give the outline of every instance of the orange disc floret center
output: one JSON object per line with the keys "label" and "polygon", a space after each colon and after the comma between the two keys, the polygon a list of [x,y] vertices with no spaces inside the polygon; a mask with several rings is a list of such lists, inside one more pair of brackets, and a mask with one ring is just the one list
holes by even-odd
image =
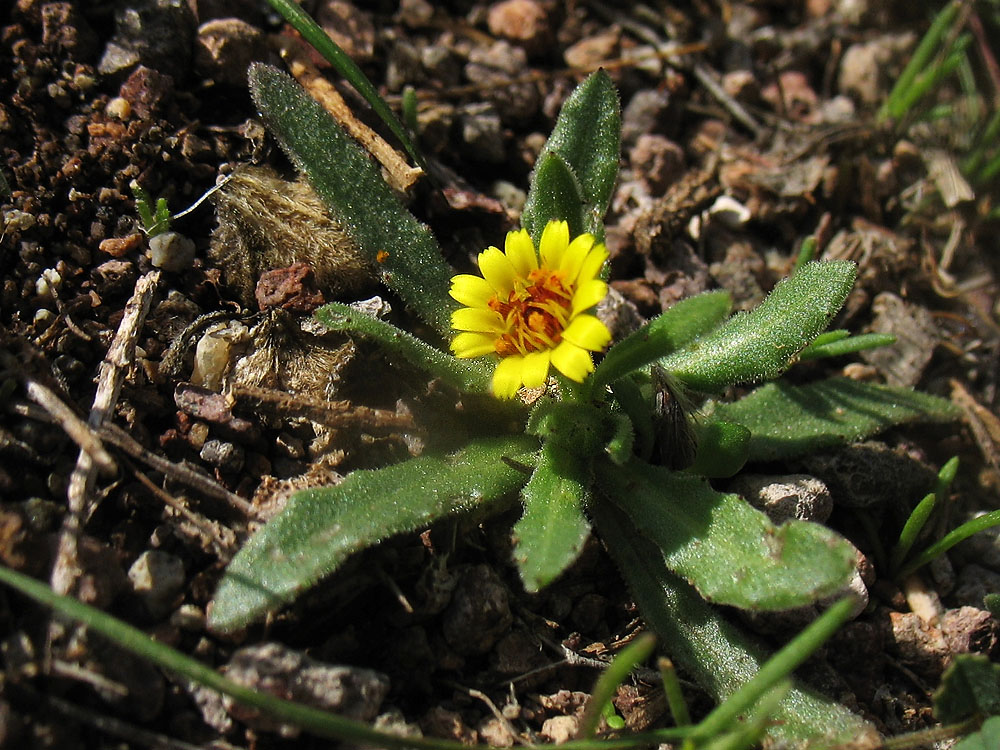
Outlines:
{"label": "orange disc floret center", "polygon": [[527,280],[516,284],[506,300],[494,296],[488,301],[489,308],[499,314],[504,322],[504,331],[498,336],[495,346],[496,353],[502,356],[521,354],[552,348],[559,343],[571,313],[572,292],[565,287],[559,272],[542,268],[530,271]]}

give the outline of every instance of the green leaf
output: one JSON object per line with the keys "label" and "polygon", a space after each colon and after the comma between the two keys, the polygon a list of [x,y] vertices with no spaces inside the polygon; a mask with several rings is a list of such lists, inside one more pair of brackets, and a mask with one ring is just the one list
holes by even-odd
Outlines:
{"label": "green leaf", "polygon": [[731,307],[731,297],[727,291],[713,291],[691,297],[680,301],[612,347],[597,366],[590,380],[592,392],[598,393],[601,388],[644,366],[670,354],[699,336],[706,334],[714,328],[729,314]]}
{"label": "green leaf", "polygon": [[703,479],[634,461],[622,468],[605,461],[595,465],[596,480],[608,498],[624,511],[643,536],[658,545],[667,567],[691,583],[708,601],[754,610],[778,610],[814,603],[817,599],[834,594],[846,585],[855,566],[855,554],[851,546],[829,528],[805,521],[789,521],[777,527],[763,514],[735,495],[716,492]]}
{"label": "green leaf", "polygon": [[412,335],[390,324],[341,303],[330,303],[316,310],[316,318],[331,330],[349,332],[375,341],[388,354],[394,359],[400,358],[448,384],[465,391],[485,393],[490,390],[491,374],[489,366],[482,360],[471,360],[459,359],[431,346]]}
{"label": "green leaf", "polygon": [[1000,714],[1000,665],[992,663],[987,656],[979,654],[958,654],[942,676],[941,684],[933,694],[934,716],[943,723],[951,723],[958,722],[975,715],[987,716]]}
{"label": "green leaf", "polygon": [[425,163],[416,145],[412,143],[406,131],[376,88],[357,65],[297,3],[290,0],[269,0],[272,7],[276,10],[357,90],[399,140],[412,158],[419,164],[425,167]]}
{"label": "green leaf", "polygon": [[751,430],[750,461],[768,461],[794,457],[865,438],[893,426],[913,422],[944,422],[959,418],[961,411],[947,400],[904,388],[865,383],[837,377],[802,386],[779,383],[766,384],[736,402],[715,405],[707,410],[713,418],[742,424]]}
{"label": "green leaf", "polygon": [[852,287],[856,273],[855,265],[847,261],[809,262],[790,277],[778,283],[762,304],[749,313],[738,313],[714,331],[691,345],[664,358],[660,363],[668,372],[689,388],[704,392],[717,392],[730,385],[774,379],[793,362],[797,354],[822,332],[842,305]]}
{"label": "green leaf", "polygon": [[1000,716],[993,716],[985,721],[979,731],[964,738],[958,743],[954,745],[952,750],[995,750],[1000,747]]}
{"label": "green leaf", "polygon": [[750,449],[751,433],[746,427],[740,424],[713,420],[706,422],[695,422],[696,441],[697,449],[693,464],[685,469],[690,473],[709,478],[726,478],[731,477],[741,470],[748,458]]}
{"label": "green leaf", "polygon": [[514,555],[526,590],[533,593],[547,586],[578,557],[590,532],[590,526],[582,511],[589,501],[589,485],[587,468],[579,458],[556,442],[549,440],[543,444],[536,469],[522,492],[524,514],[514,527],[515,547]]}
{"label": "green leaf", "polygon": [[874,333],[864,334],[849,337],[846,331],[834,331],[830,339],[822,340],[828,334],[822,334],[801,352],[799,356],[800,361],[818,358],[846,355],[869,349],[890,346],[896,342],[896,337],[891,334]]}
{"label": "green leaf", "polygon": [[253,63],[248,74],[251,94],[268,128],[298,169],[305,174],[316,192],[387,286],[398,294],[424,320],[444,336],[450,335],[450,317],[457,304],[447,295],[453,270],[443,260],[439,246],[428,228],[417,221],[401,204],[384,181],[377,166],[318,103],[288,76],[271,66]]}
{"label": "green leaf", "polygon": [[615,87],[607,73],[601,70],[592,74],[577,87],[563,105],[554,128],[540,155],[532,179],[526,204],[522,213],[522,225],[529,231],[537,245],[544,227],[552,216],[546,215],[543,209],[547,206],[547,199],[541,193],[544,187],[538,184],[538,167],[545,163],[545,157],[550,153],[558,154],[567,165],[579,184],[584,203],[584,229],[603,242],[603,217],[609,204],[617,174],[620,149],[621,129],[620,105]]}
{"label": "green leaf", "polygon": [[[668,570],[656,546],[640,534],[637,526],[611,503],[598,500],[591,508],[595,527],[618,565],[645,619],[657,634],[672,658],[693,677],[717,702],[722,703],[756,679],[750,696],[760,695],[786,676],[814,650],[820,639],[811,634],[804,644],[798,637],[779,652],[783,657],[776,663],[768,661],[765,650],[705,602],[692,587]],[[808,741],[824,746],[850,742],[864,736],[878,737],[872,726],[840,704],[800,686],[795,686],[776,711],[774,724],[768,730],[769,736],[797,747]]]}
{"label": "green leaf", "polygon": [[524,436],[478,440],[461,450],[447,455],[418,457],[380,470],[356,470],[337,486],[304,490],[294,494],[283,511],[252,537],[231,562],[217,590],[209,620],[211,629],[222,633],[237,630],[274,611],[336,569],[351,554],[396,533],[418,529],[441,518],[499,501],[523,487],[527,477],[504,459],[533,463],[529,453],[537,447],[537,441]]}
{"label": "green leaf", "polygon": [[[589,230],[586,226],[584,212],[585,205],[579,182],[564,158],[554,151],[541,154],[536,164],[533,179],[534,198],[529,216],[541,222],[542,229],[550,220],[565,220],[569,226],[570,238],[575,237]],[[536,237],[536,248],[539,241]]]}

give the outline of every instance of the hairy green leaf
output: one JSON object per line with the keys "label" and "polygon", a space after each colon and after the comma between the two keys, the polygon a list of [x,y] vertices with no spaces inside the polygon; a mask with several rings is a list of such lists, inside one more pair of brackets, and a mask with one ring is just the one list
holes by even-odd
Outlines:
{"label": "hairy green leaf", "polygon": [[[655,545],[641,535],[636,525],[611,503],[599,500],[591,507],[595,526],[619,567],[646,620],[658,635],[673,660],[682,666],[720,704],[763,674],[765,678],[753,692],[758,695],[784,677],[814,650],[820,638],[804,645],[798,638],[782,650],[783,658],[773,669],[764,649],[705,602],[696,591],[668,569]],[[872,726],[840,704],[797,685],[781,704],[768,731],[772,738],[797,746],[808,741],[820,746],[849,742],[863,737],[878,738]]]}
{"label": "hairy green leaf", "polygon": [[734,476],[745,464],[749,455],[751,433],[745,426],[736,423],[712,420],[695,424],[697,450],[693,464],[686,469],[689,473],[709,478],[725,478]]}
{"label": "hairy green leaf", "polygon": [[[564,220],[569,224],[570,238],[590,230],[585,222],[584,200],[579,182],[562,156],[556,152],[551,151],[540,156],[536,164],[533,176],[534,198],[530,216],[541,222],[542,229],[549,220]],[[537,247],[538,238],[535,238]]]}
{"label": "hairy green leaf", "polygon": [[211,629],[221,632],[235,631],[280,608],[340,565],[351,554],[394,534],[414,530],[445,516],[464,512],[498,501],[520,489],[528,478],[504,459],[533,463],[530,453],[538,446],[536,440],[524,436],[515,438],[491,438],[472,442],[460,451],[441,456],[424,456],[382,469],[354,471],[338,486],[303,490],[294,494],[283,511],[252,537],[231,562],[217,590],[210,618]]}
{"label": "hairy green leaf", "polygon": [[621,117],[617,92],[608,74],[602,70],[592,74],[577,87],[563,105],[553,131],[541,152],[532,178],[527,201],[522,214],[522,223],[537,243],[547,222],[554,217],[545,212],[551,206],[543,192],[548,188],[539,181],[540,169],[549,153],[557,153],[567,165],[579,185],[583,200],[584,230],[604,241],[603,218],[609,204],[617,173],[620,148]]}
{"label": "hairy green leaf", "polygon": [[847,331],[828,332],[833,335],[827,339],[823,338],[828,334],[822,334],[800,353],[799,359],[803,361],[811,359],[846,355],[869,349],[890,346],[896,342],[896,336],[889,334],[873,333],[849,336]]}
{"label": "hairy green leaf", "polygon": [[865,438],[895,425],[913,422],[941,422],[954,420],[960,416],[958,408],[941,398],[904,388],[864,383],[837,377],[802,386],[779,383],[766,384],[738,401],[708,408],[713,418],[742,424],[751,430],[750,461],[766,461],[794,457]]}
{"label": "hairy green leaf", "polygon": [[253,63],[248,74],[251,94],[267,126],[297,168],[306,175],[314,189],[388,287],[397,293],[424,320],[446,336],[450,333],[450,314],[457,305],[448,295],[452,270],[443,259],[439,246],[428,228],[419,222],[401,204],[384,181],[377,166],[318,103],[287,75],[268,65]]}
{"label": "hairy green leaf", "polygon": [[717,392],[730,385],[775,379],[792,363],[798,353],[823,331],[844,302],[853,284],[856,272],[854,264],[847,261],[809,262],[790,277],[778,283],[765,300],[754,311],[737,314],[710,334],[661,360],[662,366],[688,388],[703,392]]}
{"label": "hairy green leaf", "polygon": [[646,324],[612,347],[597,366],[590,380],[593,392],[656,360],[666,356],[716,327],[731,311],[731,297],[727,291],[712,291],[681,300],[669,309]]}
{"label": "hairy green leaf", "polygon": [[667,567],[691,583],[708,601],[754,610],[777,610],[810,604],[845,587],[855,566],[854,549],[834,532],[821,525],[793,520],[778,526],[736,495],[717,492],[700,478],[634,461],[622,468],[605,461],[594,466],[598,483],[610,500],[625,512],[642,534],[658,546]]}
{"label": "hairy green leaf", "polygon": [[994,716],[987,719],[978,731],[964,738],[958,743],[953,746],[952,750],[995,750],[1000,747],[1000,716]]}
{"label": "hairy green leaf", "polygon": [[514,554],[526,591],[536,592],[548,585],[578,557],[589,534],[590,526],[582,511],[589,501],[589,473],[583,461],[556,441],[548,440],[543,444],[536,469],[522,492],[524,514],[514,527],[515,547]]}
{"label": "hairy green leaf", "polygon": [[397,327],[345,305],[338,303],[330,303],[316,310],[316,317],[331,330],[348,332],[373,340],[394,359],[401,358],[431,375],[461,390],[484,393],[490,390],[491,374],[489,366],[482,360],[459,359],[435,348]]}
{"label": "hairy green leaf", "polygon": [[934,716],[943,723],[957,722],[978,714],[984,716],[1000,714],[1000,665],[992,663],[987,656],[979,654],[958,654],[942,676],[941,683],[933,695]]}

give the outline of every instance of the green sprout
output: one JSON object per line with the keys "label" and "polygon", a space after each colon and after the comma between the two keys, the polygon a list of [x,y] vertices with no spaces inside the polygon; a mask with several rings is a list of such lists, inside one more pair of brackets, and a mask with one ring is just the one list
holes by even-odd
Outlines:
{"label": "green sprout", "polygon": [[155,208],[152,200],[148,193],[136,180],[132,180],[129,186],[135,197],[136,205],[136,210],[139,215],[143,230],[149,238],[167,232],[170,227],[171,216],[166,200],[160,196],[155,202]]}

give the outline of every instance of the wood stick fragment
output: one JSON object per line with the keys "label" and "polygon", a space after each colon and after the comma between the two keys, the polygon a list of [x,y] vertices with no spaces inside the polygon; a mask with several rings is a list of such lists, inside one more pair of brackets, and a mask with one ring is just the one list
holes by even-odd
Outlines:
{"label": "wood stick fragment", "polygon": [[424,173],[419,167],[411,167],[400,153],[393,148],[373,130],[356,118],[337,90],[308,59],[300,44],[287,37],[281,37],[279,51],[294,78],[327,110],[348,133],[373,155],[385,170],[387,181],[394,190],[405,193]]}
{"label": "wood stick fragment", "polygon": [[[161,275],[160,270],[154,270],[139,279],[132,296],[126,305],[122,319],[105,358],[99,367],[97,388],[87,424],[91,430],[98,431],[117,402],[126,369],[132,360],[136,343]],[[67,492],[68,508],[60,534],[56,557],[50,579],[51,587],[59,594],[70,594],[80,574],[77,550],[77,541],[80,531],[98,504],[91,499],[95,477],[95,466],[89,453],[82,450],[69,480]]]}

